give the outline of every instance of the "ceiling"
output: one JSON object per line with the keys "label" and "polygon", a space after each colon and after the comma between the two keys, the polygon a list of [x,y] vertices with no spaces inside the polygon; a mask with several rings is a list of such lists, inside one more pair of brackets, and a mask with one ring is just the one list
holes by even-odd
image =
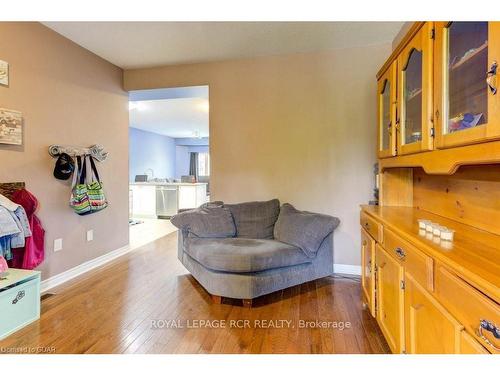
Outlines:
{"label": "ceiling", "polygon": [[131,127],[167,136],[175,138],[209,137],[209,123],[208,100],[205,98],[176,98],[173,99],[130,101],[130,114],[129,119]]}
{"label": "ceiling", "polygon": [[45,25],[101,57],[124,69],[246,58],[261,56],[332,50],[346,48],[386,43],[390,43],[404,24],[403,22],[44,22]]}

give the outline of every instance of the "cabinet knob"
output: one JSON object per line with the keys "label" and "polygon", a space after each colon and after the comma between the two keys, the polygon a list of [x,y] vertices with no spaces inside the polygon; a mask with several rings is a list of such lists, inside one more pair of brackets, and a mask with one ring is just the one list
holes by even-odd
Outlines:
{"label": "cabinet knob", "polygon": [[404,259],[405,257],[405,253],[403,249],[399,247],[398,246],[395,250],[395,252],[399,259]]}
{"label": "cabinet knob", "polygon": [[495,339],[500,339],[500,328],[499,328],[493,323],[492,322],[485,319],[481,319],[480,322],[477,333],[480,338],[484,340],[484,342],[496,350],[500,350],[500,347],[496,345],[487,338],[485,336],[483,332],[483,330],[485,330],[491,333]]}

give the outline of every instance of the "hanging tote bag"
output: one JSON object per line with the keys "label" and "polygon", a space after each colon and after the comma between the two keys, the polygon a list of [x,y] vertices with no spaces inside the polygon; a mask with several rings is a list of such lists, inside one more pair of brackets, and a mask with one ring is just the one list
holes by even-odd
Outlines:
{"label": "hanging tote bag", "polygon": [[[78,215],[86,215],[100,211],[106,208],[108,204],[104,192],[95,164],[91,156],[84,156],[82,164],[81,159],[78,155],[73,177],[72,190],[70,201],[70,205]],[[91,167],[90,181],[87,181],[87,157],[89,158]]]}
{"label": "hanging tote bag", "polygon": [[91,210],[91,212],[97,212],[105,209],[108,205],[105,195],[102,183],[100,180],[99,176],[93,157],[89,155],[88,158],[90,162],[91,168],[91,181],[87,185],[87,192],[89,199]]}
{"label": "hanging tote bag", "polygon": [[70,205],[73,209],[76,214],[81,215],[86,215],[91,213],[91,208],[88,195],[87,186],[85,182],[85,169],[86,171],[85,158],[82,166],[81,157],[77,155],[74,169],[72,181],[72,188],[70,200]]}

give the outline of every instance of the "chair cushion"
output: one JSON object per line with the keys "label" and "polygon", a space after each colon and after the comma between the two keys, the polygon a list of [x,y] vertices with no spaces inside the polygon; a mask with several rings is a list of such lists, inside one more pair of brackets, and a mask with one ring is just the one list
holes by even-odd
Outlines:
{"label": "chair cushion", "polygon": [[224,207],[226,207],[231,211],[236,227],[236,236],[241,238],[264,239],[273,239],[274,226],[279,214],[280,207],[280,203],[278,199],[272,199],[274,200],[259,202],[249,202],[237,204],[225,204]]}
{"label": "chair cushion", "polygon": [[257,239],[235,238],[205,239],[203,238],[187,238],[185,244],[185,251],[195,260],[207,268],[218,271],[241,273],[255,272],[307,263],[311,261],[299,248],[275,240]]}
{"label": "chair cushion", "polygon": [[171,223],[179,229],[187,231],[189,237],[216,238],[233,237],[236,233],[235,225],[230,211],[221,205],[215,204],[206,204],[196,209],[185,211],[178,214],[171,218]]}
{"label": "chair cushion", "polygon": [[296,209],[290,204],[286,203],[281,208],[279,216],[274,229],[274,236],[276,240],[301,248],[308,257],[315,257],[317,252],[325,238],[339,225],[340,221],[337,217],[305,211],[300,211]]}

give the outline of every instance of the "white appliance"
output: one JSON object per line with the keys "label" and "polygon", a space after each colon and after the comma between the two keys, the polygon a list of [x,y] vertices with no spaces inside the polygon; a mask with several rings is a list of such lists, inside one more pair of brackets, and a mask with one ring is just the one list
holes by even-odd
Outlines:
{"label": "white appliance", "polygon": [[158,218],[169,218],[177,214],[178,210],[178,190],[176,186],[161,185],[156,187],[156,214]]}

